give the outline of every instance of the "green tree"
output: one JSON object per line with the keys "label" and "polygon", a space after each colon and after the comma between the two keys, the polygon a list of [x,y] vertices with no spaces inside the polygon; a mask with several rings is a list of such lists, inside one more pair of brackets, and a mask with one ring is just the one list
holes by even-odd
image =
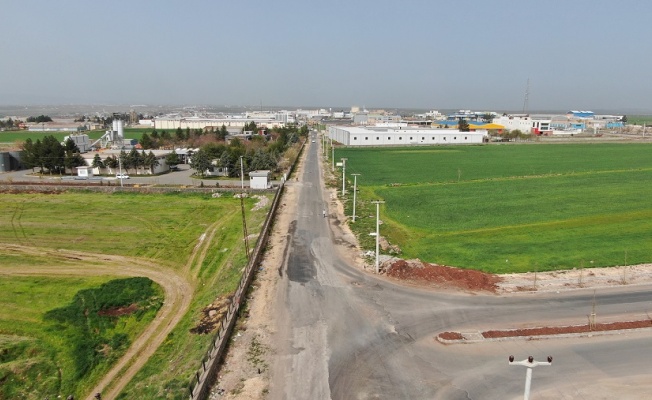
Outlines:
{"label": "green tree", "polygon": [[463,119],[460,119],[458,123],[458,130],[461,132],[468,132],[471,130],[467,121]]}
{"label": "green tree", "polygon": [[223,124],[220,129],[219,134],[219,139],[223,141],[227,139],[226,138],[228,135],[228,131],[225,125]]}
{"label": "green tree", "polygon": [[138,168],[144,165],[143,160],[144,162],[143,158],[136,148],[134,148],[136,147],[132,148],[127,157],[129,165],[135,169],[137,175],[138,173]]}
{"label": "green tree", "polygon": [[121,151],[118,157],[118,166],[119,168],[121,164],[121,168],[128,171],[131,166],[131,160],[128,155],[124,150],[121,150]]}
{"label": "green tree", "polygon": [[68,138],[64,143],[64,149],[67,154],[69,152],[74,153],[79,153],[79,148],[71,138]]}
{"label": "green tree", "polygon": [[93,159],[91,166],[94,168],[103,169],[105,166],[99,154],[100,153],[96,153]]}
{"label": "green tree", "polygon": [[165,160],[167,165],[168,164],[170,166],[176,166],[180,161],[179,157],[175,150],[172,151],[172,152],[167,155],[166,154]]}
{"label": "green tree", "polygon": [[143,134],[139,142],[143,149],[150,149],[155,146],[153,140],[147,133],[143,133]]}
{"label": "green tree", "polygon": [[41,143],[38,139],[35,144],[31,138],[27,138],[24,143],[22,147],[21,158],[21,162],[28,168],[34,168],[40,165],[41,169],[41,173],[43,172],[42,165],[40,162],[39,155]]}
{"label": "green tree", "polygon": [[239,176],[239,168],[236,168],[236,162],[239,158],[239,156],[235,156],[231,150],[232,149],[228,149],[221,154],[219,161],[219,165],[222,167],[227,169],[229,177],[234,177]]}
{"label": "green tree", "polygon": [[154,168],[160,165],[160,163],[158,159],[150,149],[150,153],[145,154],[144,150],[142,153],[143,165],[147,168],[149,168],[150,173],[154,174]]}
{"label": "green tree", "polygon": [[191,161],[191,166],[196,172],[196,174],[203,178],[206,172],[211,166],[211,161],[205,151],[201,149],[192,156]]}
{"label": "green tree", "polygon": [[71,174],[74,174],[75,167],[86,166],[86,163],[83,157],[77,152],[66,152],[64,159],[64,165],[66,169],[69,169]]}
{"label": "green tree", "polygon": [[114,170],[117,168],[119,168],[119,162],[118,158],[115,155],[111,155],[107,157],[104,162],[105,167],[110,168]]}
{"label": "green tree", "polygon": [[62,173],[64,166],[65,149],[57,139],[53,136],[45,136],[43,140],[39,156],[41,159],[41,164],[48,170],[50,174],[55,173]]}

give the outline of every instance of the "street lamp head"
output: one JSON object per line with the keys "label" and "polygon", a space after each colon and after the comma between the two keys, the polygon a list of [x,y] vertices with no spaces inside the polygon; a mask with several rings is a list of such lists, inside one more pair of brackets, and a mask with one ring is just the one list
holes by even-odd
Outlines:
{"label": "street lamp head", "polygon": [[534,359],[533,356],[529,356],[528,358],[528,362],[531,363],[533,363]]}
{"label": "street lamp head", "polygon": [[549,363],[552,363],[553,358],[552,356],[548,356],[547,359]]}
{"label": "street lamp head", "polygon": [[510,363],[514,361],[514,356],[512,355],[510,355],[509,358],[508,357]]}

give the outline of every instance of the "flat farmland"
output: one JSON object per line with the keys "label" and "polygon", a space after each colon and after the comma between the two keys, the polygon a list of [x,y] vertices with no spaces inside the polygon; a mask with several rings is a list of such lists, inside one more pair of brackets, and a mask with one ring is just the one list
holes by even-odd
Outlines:
{"label": "flat farmland", "polygon": [[[187,392],[187,387],[213,335],[191,333],[204,315],[204,308],[216,300],[227,298],[236,289],[245,260],[239,200],[228,197],[214,198],[208,195],[174,193],[165,195],[151,194],[69,192],[61,194],[0,194],[0,291],[0,354],[13,354],[11,361],[0,358],[0,377],[9,376],[14,390],[32,382],[29,392],[7,392],[8,399],[20,395],[35,398],[75,395],[78,399],[97,389],[107,396],[115,397],[122,393],[123,398],[183,398]],[[91,332],[106,332],[106,345],[86,346],[89,362],[76,358],[74,349],[86,345],[72,315],[92,316],[109,315],[112,326],[101,318],[97,322],[103,328]],[[127,299],[136,296],[124,316],[121,307],[107,308],[98,302],[97,311],[81,311],[76,304],[91,304],[83,298],[96,299],[108,297],[106,293],[125,293],[115,297]],[[267,206],[253,212],[256,199],[245,199],[247,222],[250,234],[257,232],[265,218]],[[133,289],[133,284],[141,285],[155,281],[148,298],[137,298],[145,289]],[[121,352],[108,353],[113,347]],[[125,279],[147,279],[133,282]],[[147,333],[147,341],[139,339]]]}
{"label": "flat farmland", "polygon": [[[369,202],[375,198],[387,201],[381,208],[381,234],[401,249],[401,258],[418,258],[428,262],[498,273],[521,272],[646,263],[652,261],[652,153],[650,144],[530,144],[402,148],[336,149],[336,159],[348,157],[346,173],[359,173],[358,215],[363,217],[353,226],[363,245],[371,249],[374,239],[367,234],[375,230],[375,210]],[[346,200],[347,215],[351,214],[351,200]]]}

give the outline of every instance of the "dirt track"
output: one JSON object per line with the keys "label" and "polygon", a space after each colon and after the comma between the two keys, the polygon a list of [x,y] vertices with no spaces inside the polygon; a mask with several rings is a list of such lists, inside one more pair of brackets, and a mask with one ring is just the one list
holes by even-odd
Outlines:
{"label": "dirt track", "polygon": [[[94,276],[102,275],[121,276],[141,276],[149,278],[161,286],[165,293],[165,301],[152,323],[146,328],[125,353],[87,396],[86,399],[92,400],[95,393],[100,392],[104,399],[114,399],[152,355],[188,310],[192,299],[193,287],[186,279],[168,268],[163,268],[152,262],[142,259],[111,255],[64,250],[56,250],[7,244],[2,244],[4,251],[17,254],[45,256],[52,258],[52,265],[35,267],[0,267],[0,275],[28,276],[33,275]],[[75,265],[68,265],[67,260],[74,261]],[[60,260],[64,265],[59,264],[56,260]]]}

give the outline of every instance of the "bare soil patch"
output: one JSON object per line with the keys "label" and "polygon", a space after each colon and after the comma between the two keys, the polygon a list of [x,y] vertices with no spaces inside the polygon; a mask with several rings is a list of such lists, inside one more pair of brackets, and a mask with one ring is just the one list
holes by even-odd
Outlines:
{"label": "bare soil patch", "polygon": [[498,286],[497,284],[503,280],[498,275],[490,274],[479,271],[462,269],[434,264],[426,263],[419,260],[398,260],[391,263],[386,270],[386,275],[393,278],[400,280],[433,285],[452,287],[469,291],[484,291],[496,293]]}
{"label": "bare soil patch", "polygon": [[124,307],[113,308],[104,310],[100,310],[96,313],[100,316],[119,316],[131,314],[138,310],[138,306],[135,304],[131,304],[130,306]]}
{"label": "bare soil patch", "polygon": [[220,324],[223,317],[226,313],[232,301],[232,296],[228,297],[223,296],[218,298],[212,303],[205,307],[202,311],[202,317],[199,323],[194,327],[190,329],[190,332],[196,334],[208,334],[216,330]]}

